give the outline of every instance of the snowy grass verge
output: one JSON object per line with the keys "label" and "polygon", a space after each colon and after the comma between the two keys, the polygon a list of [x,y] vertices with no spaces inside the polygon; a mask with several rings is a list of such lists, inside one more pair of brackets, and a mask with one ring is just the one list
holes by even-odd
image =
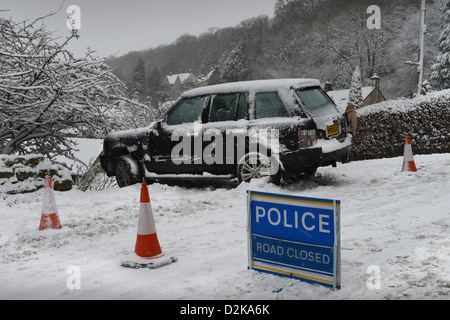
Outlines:
{"label": "snowy grass verge", "polygon": [[[122,189],[113,188],[99,191],[82,192],[75,189],[68,192],[56,192],[56,201],[63,229],[38,231],[41,202],[41,191],[25,195],[11,195],[0,202],[0,299],[284,299],[450,299],[450,235],[449,231],[450,201],[448,194],[450,187],[450,153],[414,156],[418,172],[401,172],[402,158],[358,161],[332,168],[320,168],[315,180],[278,187],[268,183],[263,179],[241,184],[233,189],[205,187],[201,188],[188,188],[155,184],[149,186],[158,237],[163,251],[169,252],[179,259],[176,263],[154,270],[138,270],[120,267],[121,258],[134,251],[136,237],[140,186],[136,185]],[[341,200],[342,274],[342,290],[333,292],[326,288],[295,280],[247,270],[246,193],[248,189],[304,196],[337,199]],[[381,289],[370,289],[367,285],[369,266],[379,266],[381,280]],[[71,275],[69,266],[77,266],[80,271],[80,289],[70,289],[66,284]]]}

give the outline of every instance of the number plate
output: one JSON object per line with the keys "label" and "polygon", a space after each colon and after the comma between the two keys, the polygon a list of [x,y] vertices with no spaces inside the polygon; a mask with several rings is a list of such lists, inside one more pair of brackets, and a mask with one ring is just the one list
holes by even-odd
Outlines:
{"label": "number plate", "polygon": [[336,125],[328,126],[327,129],[327,135],[330,136],[334,135],[339,134],[339,126],[337,123]]}

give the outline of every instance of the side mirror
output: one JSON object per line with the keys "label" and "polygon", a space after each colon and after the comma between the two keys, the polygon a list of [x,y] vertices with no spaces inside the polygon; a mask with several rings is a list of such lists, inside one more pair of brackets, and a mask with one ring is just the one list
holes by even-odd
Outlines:
{"label": "side mirror", "polygon": [[157,130],[161,130],[162,128],[162,124],[163,120],[159,120],[155,123],[155,127],[153,127]]}

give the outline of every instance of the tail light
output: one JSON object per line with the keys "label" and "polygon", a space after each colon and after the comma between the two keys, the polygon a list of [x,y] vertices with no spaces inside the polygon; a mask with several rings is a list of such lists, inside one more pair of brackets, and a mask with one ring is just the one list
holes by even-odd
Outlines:
{"label": "tail light", "polygon": [[312,130],[300,130],[299,133],[299,148],[306,148],[314,146],[317,142],[316,130],[314,129]]}

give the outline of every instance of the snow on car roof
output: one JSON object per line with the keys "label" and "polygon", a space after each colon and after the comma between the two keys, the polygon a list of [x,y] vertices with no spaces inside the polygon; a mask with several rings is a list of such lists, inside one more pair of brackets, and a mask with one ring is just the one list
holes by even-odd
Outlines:
{"label": "snow on car roof", "polygon": [[244,92],[255,91],[261,91],[276,90],[282,88],[287,89],[294,88],[298,89],[299,88],[314,86],[320,86],[320,81],[315,79],[273,79],[271,80],[260,80],[236,82],[220,84],[197,88],[187,91],[181,95],[183,97],[187,97],[220,93]]}

